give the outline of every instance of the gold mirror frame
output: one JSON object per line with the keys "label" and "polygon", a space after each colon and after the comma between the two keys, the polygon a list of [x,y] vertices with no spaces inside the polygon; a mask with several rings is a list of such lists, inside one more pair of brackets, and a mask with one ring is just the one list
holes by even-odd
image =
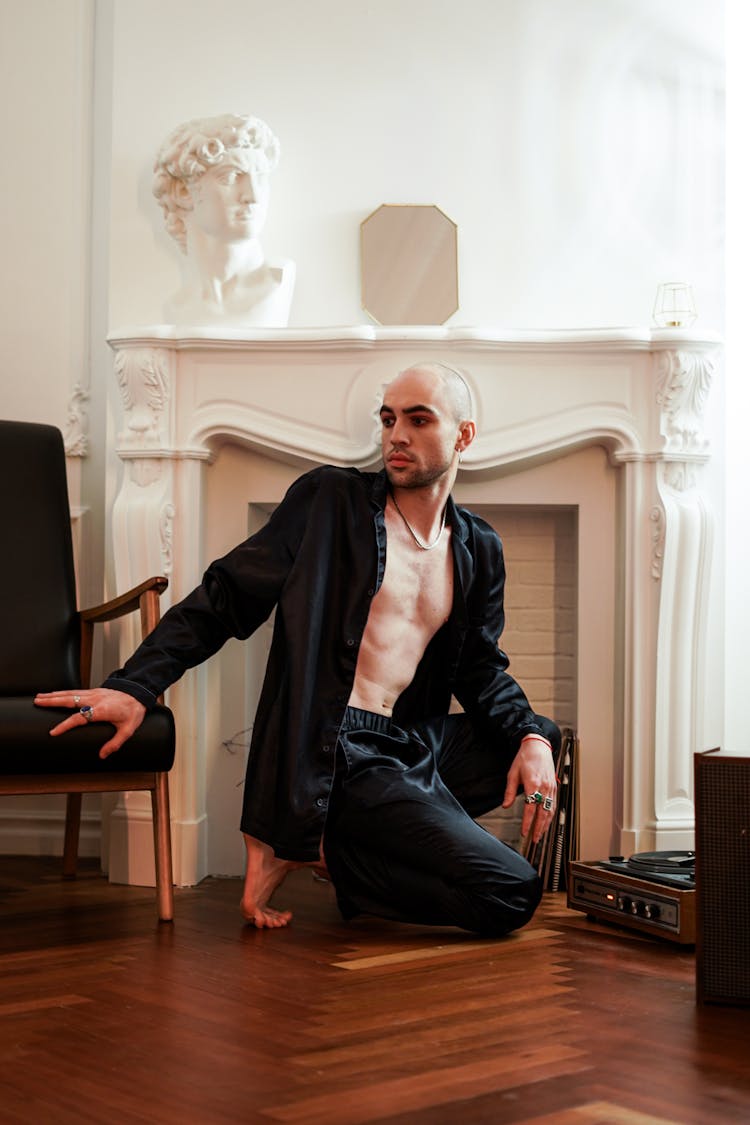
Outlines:
{"label": "gold mirror frame", "polygon": [[445,323],[458,309],[457,225],[436,205],[404,205],[382,204],[360,224],[362,307],[373,320],[382,325],[437,325]]}

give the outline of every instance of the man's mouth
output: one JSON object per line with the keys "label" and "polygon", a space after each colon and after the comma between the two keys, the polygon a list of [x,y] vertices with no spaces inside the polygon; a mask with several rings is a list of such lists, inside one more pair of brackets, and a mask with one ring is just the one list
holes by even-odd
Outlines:
{"label": "man's mouth", "polygon": [[394,453],[389,455],[387,459],[389,465],[394,465],[396,466],[410,464],[412,459],[408,456],[402,453]]}

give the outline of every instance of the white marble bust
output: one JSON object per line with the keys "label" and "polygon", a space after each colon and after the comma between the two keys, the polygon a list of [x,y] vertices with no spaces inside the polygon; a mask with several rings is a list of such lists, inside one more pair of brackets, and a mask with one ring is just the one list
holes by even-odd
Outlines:
{"label": "white marble bust", "polygon": [[270,192],[270,176],[278,161],[281,146],[268,126],[257,117],[228,115],[192,120],[177,127],[163,144],[155,161],[153,191],[164,212],[166,227],[187,256],[185,285],[164,305],[169,322],[186,325],[227,324],[237,326],[280,327],[287,326],[295,279],[295,264],[289,260],[266,261],[259,238],[266,216]]}

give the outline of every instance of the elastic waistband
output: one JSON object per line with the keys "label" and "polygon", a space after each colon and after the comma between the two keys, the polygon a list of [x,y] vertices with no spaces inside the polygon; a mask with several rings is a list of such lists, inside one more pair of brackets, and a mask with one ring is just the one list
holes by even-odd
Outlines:
{"label": "elastic waistband", "polygon": [[341,729],[342,731],[365,730],[389,734],[391,728],[392,720],[390,716],[384,715],[353,707],[347,707],[345,713]]}

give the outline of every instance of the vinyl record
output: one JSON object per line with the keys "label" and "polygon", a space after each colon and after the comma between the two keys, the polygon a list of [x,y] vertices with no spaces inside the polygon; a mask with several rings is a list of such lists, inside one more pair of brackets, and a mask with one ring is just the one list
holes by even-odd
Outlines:
{"label": "vinyl record", "polygon": [[690,873],[694,871],[695,863],[695,851],[657,851],[638,853],[632,856],[628,862],[628,866],[644,872],[669,874]]}

